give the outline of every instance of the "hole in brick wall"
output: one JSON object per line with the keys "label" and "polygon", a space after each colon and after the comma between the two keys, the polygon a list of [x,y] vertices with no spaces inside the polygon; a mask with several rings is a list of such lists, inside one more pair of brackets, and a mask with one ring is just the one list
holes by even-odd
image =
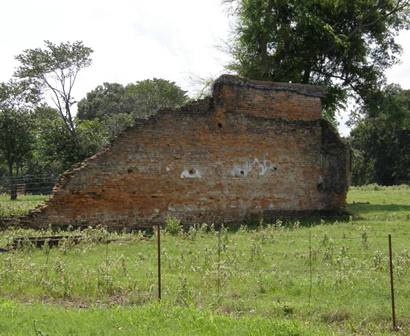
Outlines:
{"label": "hole in brick wall", "polygon": [[240,172],[241,175],[244,175],[244,171],[242,169]]}
{"label": "hole in brick wall", "polygon": [[133,172],[133,169],[132,168],[128,168],[127,171],[129,174]]}
{"label": "hole in brick wall", "polygon": [[273,167],[273,168],[276,172],[277,168],[277,167]]}
{"label": "hole in brick wall", "polygon": [[218,123],[218,127],[221,128],[223,127],[222,123]]}
{"label": "hole in brick wall", "polygon": [[190,169],[189,172],[190,175],[194,175],[195,174],[195,170],[194,169]]}

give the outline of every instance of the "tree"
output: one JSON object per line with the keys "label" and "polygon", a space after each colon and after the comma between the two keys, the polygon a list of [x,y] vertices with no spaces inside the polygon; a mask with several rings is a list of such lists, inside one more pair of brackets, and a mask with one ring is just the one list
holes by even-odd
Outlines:
{"label": "tree", "polygon": [[123,85],[116,83],[103,83],[87,94],[78,104],[78,111],[77,115],[78,119],[83,121],[90,120],[98,120],[103,124],[111,139],[128,127],[132,126],[134,122],[133,111],[133,102],[131,99],[127,99],[125,87]]}
{"label": "tree", "polygon": [[[5,109],[0,111],[0,157],[4,158],[7,165],[9,178],[10,177],[11,182],[14,175],[19,175],[25,162],[29,159],[32,150],[33,136],[31,126],[32,121],[29,112],[24,110],[19,111],[11,109]],[[17,196],[13,183],[11,183],[11,199],[15,200]]]}
{"label": "tree", "polygon": [[58,174],[69,168],[75,162],[79,160],[78,155],[78,149],[73,148],[74,144],[66,127],[57,110],[46,105],[43,105],[36,108],[33,113],[33,124],[35,132],[35,138],[33,156],[29,163],[28,169],[31,175],[43,175]]}
{"label": "tree", "polygon": [[336,110],[345,104],[349,96],[353,96],[362,103],[384,83],[384,71],[397,62],[401,49],[394,38],[401,29],[408,29],[409,17],[409,0],[254,0],[225,0],[231,4],[237,22],[230,48],[234,61],[228,68],[245,77],[256,79],[314,84],[326,86],[329,92],[324,104],[328,119],[332,119]]}
{"label": "tree", "polygon": [[122,113],[116,113],[118,114],[107,115],[102,118],[102,120],[96,119],[94,120],[99,120],[103,126],[107,134],[109,139],[112,139],[119,134],[124,130],[129,127],[133,126],[135,120],[132,114]]}
{"label": "tree", "polygon": [[[0,83],[0,159],[4,160],[8,170],[8,174],[11,179],[14,175],[18,175],[21,171],[25,162],[30,157],[32,149],[33,138],[32,127],[32,118],[30,112],[25,104],[30,100],[29,96],[25,90],[25,85],[18,84],[13,82],[6,83]],[[11,194],[11,199],[16,199],[16,194],[12,183]]]}
{"label": "tree", "polygon": [[28,49],[16,57],[20,64],[15,73],[16,77],[26,80],[35,88],[41,91],[47,90],[52,93],[52,98],[68,132],[78,146],[78,142],[73,115],[71,108],[75,101],[72,95],[72,91],[78,75],[81,69],[88,67],[91,63],[91,57],[92,49],[85,47],[81,41],[77,41],[72,43],[66,42],[55,44],[46,40],[45,43],[45,48]]}
{"label": "tree", "polygon": [[29,163],[28,168],[31,174],[57,174],[62,172],[77,162],[96,153],[100,148],[108,142],[109,136],[105,125],[96,119],[94,120],[76,121],[76,130],[78,142],[78,146],[74,149],[74,144],[71,140],[70,133],[66,128],[63,121],[59,116],[59,112],[55,109],[45,105],[37,107],[33,114],[33,124],[35,131],[35,137],[33,155]]}
{"label": "tree", "polygon": [[149,79],[137,82],[134,84],[128,84],[125,88],[125,98],[128,103],[132,105],[133,109],[131,113],[133,114],[134,118],[146,118],[157,113],[160,109],[169,108],[177,108],[188,102],[188,97],[185,92],[173,82],[167,80],[155,78],[151,80]]}
{"label": "tree", "polygon": [[78,104],[78,110],[77,117],[82,120],[90,120],[96,118],[102,119],[105,116],[123,113],[132,113],[132,105],[126,104],[127,102],[125,98],[125,89],[123,85],[116,83],[106,83],[98,86],[93,90],[87,93],[85,98],[81,99]]}
{"label": "tree", "polygon": [[410,183],[410,90],[403,90],[397,85],[389,85],[379,92],[373,94],[369,104],[366,105],[362,114],[365,115],[364,119],[358,122],[351,134],[350,141],[354,155],[352,181],[355,184],[377,183],[383,185],[389,185],[403,183]]}
{"label": "tree", "polygon": [[180,106],[187,102],[188,98],[185,92],[174,83],[163,79],[158,79],[154,78],[126,85],[125,87],[117,83],[105,83],[88,93],[85,98],[78,103],[78,117],[83,120],[87,119],[100,118],[110,115],[125,113],[126,114],[131,114],[136,118],[146,118],[151,115],[156,113],[160,108],[175,108]]}
{"label": "tree", "polygon": [[7,164],[8,172],[9,176],[11,177],[20,173],[24,163],[30,155],[32,148],[33,139],[32,126],[32,119],[30,113],[25,110],[4,109],[0,111],[0,156],[4,159]]}

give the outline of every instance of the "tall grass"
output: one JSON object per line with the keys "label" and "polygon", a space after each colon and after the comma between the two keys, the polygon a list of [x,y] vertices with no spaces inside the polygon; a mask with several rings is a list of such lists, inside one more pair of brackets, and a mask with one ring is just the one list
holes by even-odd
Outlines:
{"label": "tall grass", "polygon": [[[224,228],[219,232],[211,225],[196,226],[187,231],[169,230],[162,235],[162,253],[163,287],[161,312],[167,311],[170,316],[175,313],[173,307],[204,320],[204,326],[221,313],[252,327],[238,327],[238,333],[250,334],[258,323],[272,323],[272,319],[296,321],[296,329],[285,329],[283,335],[310,334],[312,325],[327,334],[335,333],[373,335],[390,333],[390,305],[387,266],[387,234],[393,234],[394,261],[397,296],[397,313],[403,336],[410,333],[410,188],[371,190],[353,188],[349,194],[349,210],[353,213],[349,221],[319,221],[306,228],[298,222],[286,223],[280,221],[263,224],[253,229],[243,226],[239,230],[231,231]],[[70,235],[82,234],[85,240],[77,246],[71,238],[63,241],[58,248],[37,249],[27,243],[17,250],[0,256],[0,298],[26,303],[51,303],[66,306],[88,308],[84,314],[92,319],[101,311],[101,319],[108,314],[116,315],[114,307],[122,306],[120,315],[127,311],[136,309],[141,314],[152,309],[152,304],[157,301],[156,276],[156,240],[139,234],[117,234],[98,229],[89,229],[82,232],[65,232]],[[19,229],[5,231],[0,241],[5,247],[15,236],[34,235],[49,235],[54,233]],[[31,317],[46,320],[35,310],[16,304],[16,312],[30,311]],[[62,314],[58,309],[46,306],[39,310],[50,318]],[[231,334],[230,322],[221,319],[220,334]],[[183,326],[179,333],[189,334],[189,326],[175,318],[175,324]],[[201,316],[197,308],[210,312]],[[103,241],[121,239],[108,245]],[[69,314],[75,315],[74,310],[69,310]],[[164,327],[165,332],[174,332]],[[202,329],[197,334],[206,334]]]}

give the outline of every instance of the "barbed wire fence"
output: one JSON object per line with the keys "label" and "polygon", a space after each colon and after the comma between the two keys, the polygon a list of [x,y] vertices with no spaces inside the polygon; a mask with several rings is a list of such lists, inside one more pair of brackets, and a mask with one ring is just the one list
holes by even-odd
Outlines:
{"label": "barbed wire fence", "polygon": [[58,177],[57,175],[53,175],[29,175],[15,176],[11,177],[7,176],[0,177],[0,194],[4,194],[8,195],[12,197],[17,197],[23,195],[29,194],[36,195],[47,195],[51,194],[54,185]]}
{"label": "barbed wire fence", "polygon": [[[356,301],[360,301],[361,295],[372,295],[380,297],[389,305],[390,311],[385,310],[383,314],[391,318],[393,330],[399,329],[400,314],[403,310],[396,311],[396,305],[400,306],[404,302],[410,300],[410,287],[406,286],[410,272],[410,255],[404,256],[403,247],[410,248],[410,233],[403,233],[398,236],[390,236],[385,232],[359,233],[355,237],[350,233],[337,237],[325,233],[320,238],[309,230],[308,234],[298,233],[292,240],[300,247],[294,252],[289,244],[289,251],[268,251],[265,256],[273,261],[280,260],[276,266],[268,268],[263,267],[248,269],[248,263],[232,262],[233,258],[229,253],[233,247],[227,248],[224,239],[224,229],[215,231],[213,262],[205,270],[214,281],[213,287],[209,285],[210,292],[214,289],[218,305],[222,301],[231,280],[240,273],[252,273],[251,277],[273,279],[275,274],[283,278],[285,282],[296,282],[295,291],[302,291],[308,306],[331,303],[334,297],[328,296],[324,301],[322,296],[317,295],[320,291],[333,285],[335,293],[342,290],[343,281],[349,282],[357,296]],[[167,299],[168,295],[176,295],[175,290],[167,288],[167,281],[163,281],[173,272],[183,272],[169,267],[169,236],[165,233],[165,240],[160,238],[163,227],[157,226],[154,231],[155,239],[150,240],[153,246],[150,272],[140,274],[149,288],[149,292],[159,300]],[[0,193],[11,195],[14,185],[17,196],[26,195],[47,195],[51,193],[57,177],[52,175],[42,176],[27,175],[11,178],[6,177],[0,178]],[[365,272],[383,274],[383,282],[378,284],[374,281],[380,281],[379,277],[372,282],[359,282],[352,274],[359,274]],[[183,286],[185,291],[193,293],[198,290],[198,284],[184,280]],[[257,256],[263,246],[253,246],[252,240],[246,248],[252,255]],[[107,261],[112,251],[108,246],[108,239],[105,255],[105,270],[110,269]],[[369,248],[369,241],[379,241],[375,250]],[[353,252],[345,245],[350,242],[357,245]],[[396,252],[394,245],[397,241],[401,248],[400,253]],[[189,269],[185,269],[181,279],[188,275]],[[192,264],[190,268],[200,268],[199,265]],[[304,261],[292,263],[292,260]],[[255,286],[260,286],[257,280]],[[410,313],[405,317],[410,318]],[[109,242],[115,243],[115,239]]]}
{"label": "barbed wire fence", "polygon": [[[298,302],[314,311],[329,310],[339,299],[342,305],[360,306],[363,310],[362,314],[366,316],[366,303],[371,297],[378,298],[377,304],[382,304],[379,310],[385,321],[391,319],[392,329],[399,330],[401,319],[410,319],[410,314],[406,311],[410,297],[410,288],[407,283],[410,272],[410,257],[407,247],[409,242],[408,235],[394,237],[380,232],[370,235],[365,239],[361,236],[344,238],[330,237],[305,234],[292,238],[298,249],[285,251],[264,250],[270,243],[266,242],[264,246],[255,247],[253,239],[257,231],[250,230],[247,234],[248,243],[242,243],[240,252],[233,242],[236,232],[229,233],[227,239],[224,230],[209,232],[204,237],[209,247],[208,256],[191,255],[185,248],[192,243],[183,232],[180,236],[171,236],[160,226],[156,226],[153,237],[145,239],[144,256],[138,254],[133,257],[143,260],[134,276],[141,289],[146,287],[147,297],[143,300],[176,301],[187,304],[195,301],[193,297],[206,295],[214,298],[213,307],[223,307],[225,299],[237,294],[238,281],[246,283],[248,292],[256,296],[272,297],[272,305],[281,297],[284,314],[293,314],[292,304]],[[87,253],[92,259],[101,258],[101,265],[86,272],[103,272],[96,280],[102,289],[105,281],[110,284],[123,281],[118,268],[131,269],[134,263],[132,254],[128,260],[116,252],[117,247],[108,245],[119,243],[118,249],[125,253],[123,244],[139,244],[135,239],[128,240],[120,236],[113,240],[109,233],[103,232],[100,237],[92,242],[105,245],[103,253],[93,256],[91,248]],[[72,241],[63,238],[59,245],[65,252],[56,259],[59,264],[67,255],[69,261],[72,257],[63,249],[73,248],[81,232],[75,231]],[[326,317],[327,322],[339,322],[346,318],[342,315],[351,313],[342,311]],[[284,286],[283,294],[278,295],[271,289],[275,287]],[[47,253],[46,264],[52,266]],[[267,261],[271,260],[272,266],[266,267]],[[27,280],[20,276],[19,281],[23,282]],[[175,250],[175,244],[179,245],[180,250]],[[400,249],[395,250],[395,245],[401,245]],[[36,281],[43,281],[37,274]],[[38,268],[43,269],[44,265],[38,264]],[[84,255],[75,251],[74,255]],[[74,278],[70,281],[80,281]],[[350,244],[347,248],[345,242]]]}
{"label": "barbed wire fence", "polygon": [[[290,268],[286,271],[271,268],[254,270],[257,275],[279,273],[287,273],[288,279],[308,279],[307,301],[309,306],[313,304],[328,303],[334,300],[334,297],[329,297],[327,301],[313,296],[313,290],[320,291],[322,285],[317,278],[323,277],[335,284],[333,291],[337,292],[341,287],[343,272],[349,272],[353,274],[379,272],[385,275],[384,279],[378,288],[373,288],[371,283],[354,283],[353,288],[356,301],[361,301],[360,292],[384,298],[387,306],[389,302],[391,312],[385,311],[385,317],[390,316],[393,331],[400,330],[396,313],[396,298],[397,292],[401,294],[400,302],[407,302],[410,298],[410,290],[402,287],[408,283],[408,279],[401,274],[396,280],[394,265],[402,268],[399,272],[403,274],[403,265],[406,269],[405,274],[410,275],[410,257],[407,249],[403,250],[407,260],[402,260],[403,256],[398,253],[394,253],[391,234],[377,234],[369,236],[334,238],[327,238],[332,242],[339,242],[353,241],[358,242],[365,251],[359,252],[347,252],[342,246],[341,255],[336,256],[335,260],[327,260],[326,254],[319,260],[314,252],[318,245],[326,244],[326,234],[324,240],[312,239],[311,230],[309,236],[305,237],[298,237],[294,241],[308,243],[307,248],[304,252],[299,251],[299,255],[294,255],[293,258],[306,258],[306,263],[302,268],[299,263],[296,269]],[[216,238],[216,292],[219,304],[224,292],[223,287],[228,284],[221,271],[224,267],[223,252],[224,248],[221,236],[221,230],[217,230]],[[161,248],[158,242],[157,246],[158,288],[158,300],[161,301],[162,286],[161,281]],[[368,245],[370,239],[376,239],[385,242],[385,249],[384,253],[379,250],[370,251]],[[340,256],[348,258],[356,257],[362,259],[353,262],[349,265],[344,265],[340,260]],[[276,252],[278,253],[269,253],[269,258],[281,257],[292,258],[291,253]],[[408,245],[408,235],[401,235],[396,240]],[[161,229],[158,225],[155,233],[159,243]],[[237,269],[237,273],[249,271],[245,269]],[[395,290],[395,285],[399,285],[399,291]],[[408,314],[402,318],[409,319]],[[340,317],[330,317],[336,319]]]}

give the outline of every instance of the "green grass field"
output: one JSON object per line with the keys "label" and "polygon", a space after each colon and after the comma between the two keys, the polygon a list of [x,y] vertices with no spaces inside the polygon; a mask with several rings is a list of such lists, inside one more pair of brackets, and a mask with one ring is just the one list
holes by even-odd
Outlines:
{"label": "green grass field", "polygon": [[14,201],[10,201],[10,196],[5,194],[0,194],[0,217],[8,217],[19,216],[27,214],[29,210],[34,208],[43,202],[48,199],[48,196],[40,195],[22,195],[18,196],[17,200]]}
{"label": "green grass field", "polygon": [[[387,236],[392,233],[393,239],[397,314],[402,336],[410,333],[410,188],[405,186],[385,188],[370,186],[362,188],[352,188],[348,195],[349,206],[352,216],[349,221],[321,221],[307,227],[298,222],[265,224],[253,229],[244,227],[235,231],[223,230],[220,235],[211,227],[200,227],[174,235],[162,233],[162,303],[157,305],[156,237],[147,238],[137,234],[116,234],[90,229],[82,232],[86,240],[77,246],[69,239],[56,248],[36,249],[26,244],[16,251],[0,254],[0,335],[233,335],[390,335],[391,331]],[[1,198],[0,206],[7,206],[7,214],[20,214],[44,199],[33,200],[29,197],[18,204]],[[30,230],[4,230],[0,239],[0,246],[6,246],[15,236],[50,234],[52,232],[34,232]],[[108,238],[119,238],[118,242],[106,244],[100,242]],[[20,210],[12,210],[16,204]]]}

